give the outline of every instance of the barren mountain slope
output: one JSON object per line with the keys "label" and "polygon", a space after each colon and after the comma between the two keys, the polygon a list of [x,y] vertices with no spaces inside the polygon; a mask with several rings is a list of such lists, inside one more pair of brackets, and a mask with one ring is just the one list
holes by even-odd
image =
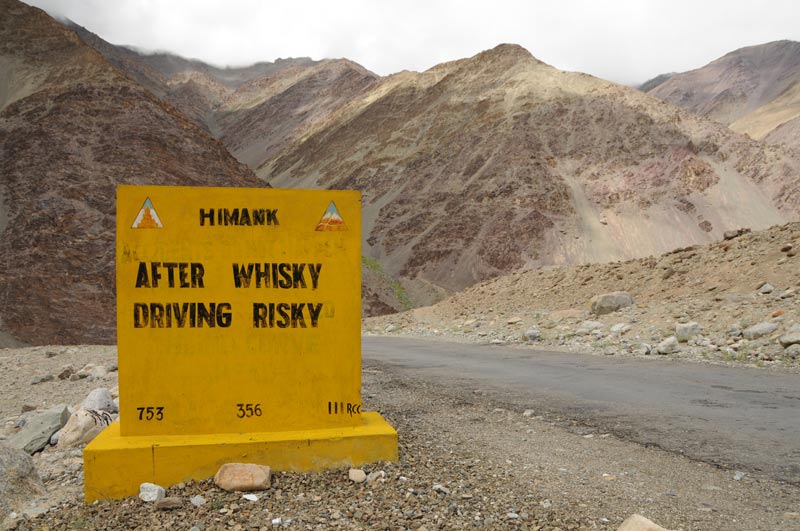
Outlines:
{"label": "barren mountain slope", "polygon": [[[637,355],[656,354],[655,349],[659,342],[675,334],[677,323],[697,322],[695,338],[682,343],[670,356],[688,359],[800,368],[800,348],[785,349],[778,340],[794,326],[800,326],[800,223],[794,222],[761,231],[743,234],[724,241],[678,249],[666,254],[622,262],[550,268],[518,272],[477,284],[435,305],[397,314],[364,320],[365,330],[381,333],[388,330],[415,335],[438,335],[482,342],[525,343],[524,333],[534,327],[540,334],[534,344],[600,354]],[[599,317],[589,313],[591,297],[619,290],[626,291],[633,296],[634,305]],[[747,328],[763,322],[773,323],[773,328],[759,335],[747,336]]]}
{"label": "barren mountain slope", "polygon": [[777,97],[730,124],[730,128],[735,131],[747,134],[754,139],[763,140],[774,143],[786,142],[795,147],[800,147],[800,136],[779,135],[776,130],[800,118],[800,74],[797,81]]}
{"label": "barren mountain slope", "polygon": [[303,66],[283,70],[272,75],[259,78],[239,87],[217,111],[221,134],[220,139],[239,160],[255,168],[303,136],[309,129],[346,103],[369,90],[376,82],[378,76],[347,60],[327,60],[311,67]]}
{"label": "barren mountain slope", "polygon": [[76,32],[83,41],[103,55],[109,62],[132,77],[158,97],[175,105],[184,114],[218,137],[220,133],[218,129],[216,111],[226,98],[242,85],[265,76],[272,76],[285,69],[299,69],[311,67],[317,63],[309,58],[278,59],[274,62],[263,62],[241,67],[217,67],[197,60],[187,59],[168,53],[148,53],[109,43],[80,25],[67,21],[64,26]]}
{"label": "barren mountain slope", "polygon": [[376,87],[322,121],[302,139],[259,168],[258,173],[276,186],[354,188],[364,191],[365,254],[380,261],[389,274],[401,276],[415,303],[424,302],[428,284],[458,290],[480,280],[526,266],[610,261],[654,254],[678,247],[720,238],[724,230],[743,225],[761,228],[798,216],[798,161],[777,148],[767,147],[637,91],[582,74],[562,72],[542,63],[518,46],[502,45],[471,58],[441,65],[422,73],[405,72],[383,79]]}
{"label": "barren mountain slope", "polygon": [[[649,90],[650,94],[691,111],[729,125],[736,131],[748,134],[755,139],[762,139],[782,124],[800,115],[800,92],[797,87],[800,82],[800,43],[792,41],[777,41],[761,45],[743,48],[732,52],[696,70],[673,75],[666,81]],[[795,147],[800,146],[800,138],[795,137],[787,142]]]}
{"label": "barren mountain slope", "polygon": [[101,55],[84,44],[77,36],[39,10],[12,0],[0,0],[0,65],[3,83],[0,111],[0,195],[2,199],[0,253],[5,263],[0,272],[2,330],[26,343],[114,342],[114,271],[115,188],[117,184],[144,184],[264,186],[262,182],[196,125],[110,65]]}

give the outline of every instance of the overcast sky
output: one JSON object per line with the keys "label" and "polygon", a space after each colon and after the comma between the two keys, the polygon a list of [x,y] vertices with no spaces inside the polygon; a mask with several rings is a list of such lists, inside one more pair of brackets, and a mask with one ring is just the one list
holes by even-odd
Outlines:
{"label": "overcast sky", "polygon": [[441,62],[467,57],[503,42],[521,44],[536,57],[560,69],[580,71],[621,83],[637,84],[661,73],[695,69],[736,48],[783,39],[800,41],[800,1],[796,0],[630,0],[468,1],[406,0],[389,2],[374,0],[277,1],[259,0],[25,0],[53,14],[67,17],[112,43],[166,51],[220,65],[243,65],[261,60],[305,56],[316,58],[346,57],[383,76],[405,69],[421,71]]}

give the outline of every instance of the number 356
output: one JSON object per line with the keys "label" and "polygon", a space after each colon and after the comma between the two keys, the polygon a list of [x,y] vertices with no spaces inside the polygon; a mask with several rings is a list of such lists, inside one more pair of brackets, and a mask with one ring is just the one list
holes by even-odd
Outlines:
{"label": "number 356", "polygon": [[255,416],[259,417],[263,414],[259,403],[255,404],[246,403],[240,403],[236,404],[237,410],[237,418],[247,418]]}

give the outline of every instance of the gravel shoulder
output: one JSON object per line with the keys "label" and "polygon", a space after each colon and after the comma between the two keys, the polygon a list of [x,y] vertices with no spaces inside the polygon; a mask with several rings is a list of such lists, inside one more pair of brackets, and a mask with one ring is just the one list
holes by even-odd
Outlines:
{"label": "gravel shoulder", "polygon": [[[752,474],[735,481],[734,473],[651,447],[646,448],[563,418],[531,410],[527,400],[502,390],[480,388],[458,378],[412,378],[390,366],[366,360],[363,373],[363,396],[366,407],[380,411],[398,430],[400,437],[400,462],[365,465],[366,472],[385,472],[385,476],[370,483],[356,484],[348,479],[346,469],[310,474],[276,473],[270,490],[258,493],[258,502],[243,500],[241,494],[223,492],[208,481],[168,488],[168,495],[180,497],[182,505],[174,511],[160,511],[136,498],[85,505],[81,500],[82,476],[79,450],[61,451],[51,447],[34,458],[49,494],[30,503],[28,516],[17,520],[17,529],[200,529],[272,529],[273,525],[295,529],[464,529],[615,530],[631,513],[639,513],[672,530],[800,530],[800,489]],[[59,362],[109,364],[114,356],[113,347],[52,347],[59,353],[47,359],[47,349],[2,349],[2,378],[12,391],[3,395],[3,417],[14,416],[25,402],[43,406],[60,401],[78,404],[93,386],[116,386],[116,372],[99,381],[51,381],[31,386],[30,379],[43,370],[36,357],[60,367]],[[187,501],[199,493],[208,503],[196,508]]]}

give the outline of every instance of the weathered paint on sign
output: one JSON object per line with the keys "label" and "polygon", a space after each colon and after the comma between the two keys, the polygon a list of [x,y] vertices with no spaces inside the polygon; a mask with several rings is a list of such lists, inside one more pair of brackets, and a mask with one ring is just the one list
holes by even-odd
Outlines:
{"label": "weathered paint on sign", "polygon": [[119,186],[117,197],[117,312],[120,382],[120,435],[174,435],[263,432],[356,426],[361,424],[360,367],[360,193],[353,191],[312,191],[191,187]]}

